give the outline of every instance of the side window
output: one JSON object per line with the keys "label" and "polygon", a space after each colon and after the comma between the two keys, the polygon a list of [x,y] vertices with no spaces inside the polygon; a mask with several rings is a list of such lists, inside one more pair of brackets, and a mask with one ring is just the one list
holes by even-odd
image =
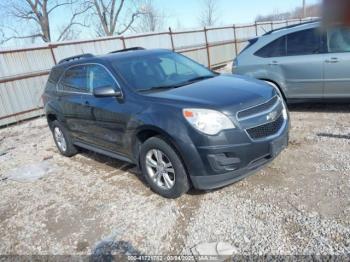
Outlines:
{"label": "side window", "polygon": [[160,66],[161,66],[164,72],[167,76],[169,76],[173,74],[188,75],[194,74],[193,70],[185,65],[181,63],[178,63],[171,59],[165,58],[161,58]]}
{"label": "side window", "polygon": [[87,73],[86,66],[74,66],[66,71],[60,83],[60,89],[64,91],[88,93],[89,91],[87,84]]}
{"label": "side window", "polygon": [[319,53],[321,50],[321,35],[318,29],[309,29],[305,30],[293,33],[287,35],[287,55],[289,56],[302,55],[307,55]]}
{"label": "side window", "polygon": [[56,90],[56,86],[63,72],[62,73],[62,69],[57,68],[53,68],[55,69],[52,69],[49,75],[48,80],[46,84],[46,90]]}
{"label": "side window", "polygon": [[87,70],[88,72],[88,86],[90,90],[93,90],[94,88],[112,86],[116,86],[116,82],[115,81],[107,70],[103,67],[99,65],[89,65]]}
{"label": "side window", "polygon": [[255,55],[261,57],[265,58],[274,57],[278,57],[285,56],[286,54],[286,39],[284,35],[283,37],[281,37],[268,44],[256,52]]}
{"label": "side window", "polygon": [[332,53],[337,52],[350,52],[350,28],[348,27],[339,27],[337,28],[333,28],[328,30],[327,35],[328,41],[328,51]]}

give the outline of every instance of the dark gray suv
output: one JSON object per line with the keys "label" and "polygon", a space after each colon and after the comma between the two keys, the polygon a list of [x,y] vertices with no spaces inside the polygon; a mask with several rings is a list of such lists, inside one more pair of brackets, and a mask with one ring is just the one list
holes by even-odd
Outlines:
{"label": "dark gray suv", "polygon": [[288,143],[288,113],[283,100],[273,88],[263,82],[240,77],[219,75],[202,66],[186,57],[167,50],[145,50],[134,48],[102,56],[84,55],[68,58],[52,68],[43,97],[48,123],[59,151],[66,156],[73,156],[79,147],[84,148],[138,165],[150,186],[156,192],[165,197],[175,198],[188,191],[191,186],[200,189],[207,189],[221,187],[238,180],[258,169],[275,158]]}
{"label": "dark gray suv", "polygon": [[317,21],[281,28],[267,33],[261,37],[250,40],[248,45],[238,56],[233,63],[233,73],[244,75],[267,81],[271,85],[279,89],[287,100],[289,102],[331,99],[338,100],[343,99],[349,102],[350,98],[350,27],[341,27],[321,28],[321,21]]}

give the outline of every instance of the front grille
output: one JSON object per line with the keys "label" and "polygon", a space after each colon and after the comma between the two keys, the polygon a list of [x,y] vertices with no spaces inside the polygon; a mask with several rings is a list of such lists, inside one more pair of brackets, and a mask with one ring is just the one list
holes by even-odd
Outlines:
{"label": "front grille", "polygon": [[276,96],[274,97],[265,103],[259,105],[255,107],[250,108],[242,111],[238,113],[238,119],[248,117],[259,113],[265,111],[269,109],[277,103],[278,97]]}
{"label": "front grille", "polygon": [[275,121],[267,123],[268,124],[261,125],[253,128],[247,129],[247,131],[249,135],[252,139],[260,139],[268,137],[273,135],[277,133],[281,128],[283,124],[284,120],[283,114],[281,114]]}

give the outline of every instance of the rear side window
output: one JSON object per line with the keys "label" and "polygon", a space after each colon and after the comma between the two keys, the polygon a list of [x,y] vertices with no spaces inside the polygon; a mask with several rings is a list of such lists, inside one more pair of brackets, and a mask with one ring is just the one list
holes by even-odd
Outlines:
{"label": "rear side window", "polygon": [[90,92],[90,91],[87,84],[87,66],[74,66],[66,71],[60,83],[60,89],[64,91],[73,92],[77,92],[86,93]]}
{"label": "rear side window", "polygon": [[259,38],[257,37],[249,40],[248,39],[248,44],[242,49],[240,53],[242,53],[253,45],[257,42]]}
{"label": "rear side window", "polygon": [[48,80],[46,86],[46,90],[56,90],[56,84],[58,83],[59,79],[63,73],[61,69],[55,68],[53,69],[52,69],[49,75]]}
{"label": "rear side window", "polygon": [[273,41],[262,48],[255,53],[256,56],[267,58],[270,57],[278,57],[285,56],[286,54],[286,37],[284,36]]}
{"label": "rear side window", "polygon": [[307,29],[309,30],[305,30],[293,33],[287,35],[287,55],[289,56],[302,55],[307,55],[319,53],[321,50],[321,35],[318,29]]}
{"label": "rear side window", "polygon": [[327,33],[328,41],[328,51],[332,53],[339,52],[350,52],[350,28],[348,27],[336,27],[338,28],[333,28],[329,29]]}

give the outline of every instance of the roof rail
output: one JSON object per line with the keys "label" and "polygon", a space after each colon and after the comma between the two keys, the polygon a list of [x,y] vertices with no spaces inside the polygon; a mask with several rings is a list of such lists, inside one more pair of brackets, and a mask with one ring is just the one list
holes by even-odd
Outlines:
{"label": "roof rail", "polygon": [[313,23],[319,22],[322,20],[320,19],[315,19],[313,20],[312,20],[304,22],[297,24],[295,24],[279,28],[266,32],[263,36],[268,35],[272,33],[280,30],[292,28],[303,25]]}
{"label": "roof rail", "polygon": [[145,48],[141,47],[130,47],[132,48],[128,48],[114,51],[110,52],[111,53],[117,53],[130,51],[145,50]]}
{"label": "roof rail", "polygon": [[58,64],[61,64],[62,63],[71,61],[84,58],[90,58],[95,56],[89,53],[86,54],[84,54],[73,56],[60,60]]}

